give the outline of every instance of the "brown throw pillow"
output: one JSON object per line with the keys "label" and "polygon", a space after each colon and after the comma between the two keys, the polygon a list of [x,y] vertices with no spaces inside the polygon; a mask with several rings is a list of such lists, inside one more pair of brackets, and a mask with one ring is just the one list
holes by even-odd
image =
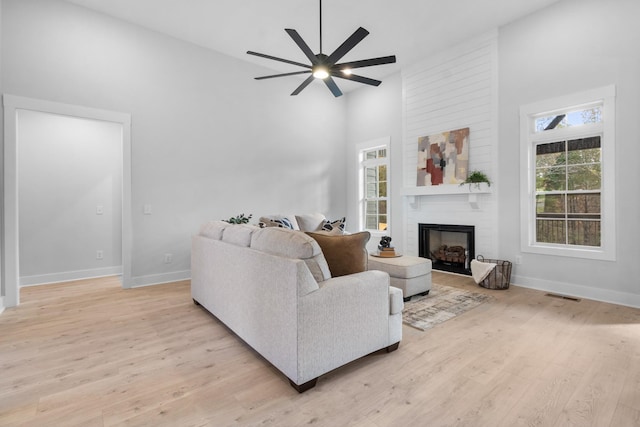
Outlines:
{"label": "brown throw pillow", "polygon": [[307,234],[315,239],[318,243],[328,264],[332,277],[337,277],[365,271],[367,270],[368,253],[366,249],[366,245],[370,238],[370,233],[367,231],[346,235],[339,235],[320,232],[307,232]]}

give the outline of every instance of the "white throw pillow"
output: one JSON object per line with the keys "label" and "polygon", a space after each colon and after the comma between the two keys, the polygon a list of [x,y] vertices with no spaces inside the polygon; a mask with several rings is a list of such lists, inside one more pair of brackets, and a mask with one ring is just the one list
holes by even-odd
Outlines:
{"label": "white throw pillow", "polygon": [[321,229],[326,220],[325,216],[320,213],[315,213],[311,214],[296,215],[296,219],[300,230],[305,232],[310,231],[310,232],[317,231]]}

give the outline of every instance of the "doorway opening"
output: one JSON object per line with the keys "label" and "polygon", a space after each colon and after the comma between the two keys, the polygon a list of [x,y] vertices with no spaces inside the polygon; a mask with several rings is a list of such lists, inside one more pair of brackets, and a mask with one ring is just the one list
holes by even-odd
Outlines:
{"label": "doorway opening", "polygon": [[121,243],[122,197],[122,125],[118,123],[66,116],[20,109],[17,113],[18,139],[18,186],[20,287],[107,276],[122,275]]}
{"label": "doorway opening", "polygon": [[[20,266],[20,189],[24,190],[19,181],[19,160],[18,155],[21,151],[21,138],[20,119],[43,113],[59,118],[64,117],[68,119],[86,119],[103,123],[114,132],[114,127],[118,130],[120,147],[118,156],[121,169],[119,182],[110,184],[119,186],[120,203],[110,205],[119,210],[121,221],[117,245],[121,247],[112,251],[121,257],[122,286],[126,288],[131,287],[131,163],[130,118],[129,114],[8,95],[3,95],[5,115],[4,200],[3,262],[4,305],[8,307],[19,305],[21,271]],[[97,216],[104,215],[106,203],[96,202],[92,213]],[[104,249],[96,248],[93,259],[106,256]]]}

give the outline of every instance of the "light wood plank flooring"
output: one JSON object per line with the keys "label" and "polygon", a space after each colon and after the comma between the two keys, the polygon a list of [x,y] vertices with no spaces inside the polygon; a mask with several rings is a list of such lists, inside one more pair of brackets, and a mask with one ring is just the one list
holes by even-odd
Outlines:
{"label": "light wood plank flooring", "polygon": [[0,314],[0,425],[59,426],[377,426],[640,426],[640,310],[586,300],[577,302],[549,297],[540,292],[514,287],[501,292],[479,288],[467,277],[434,272],[434,282],[491,294],[491,301],[425,332],[405,326],[403,340],[398,351],[388,354],[380,351],[319,378],[317,387],[301,395],[289,386],[287,379],[190,299],[189,281],[123,291],[115,277],[22,289],[22,305]]}

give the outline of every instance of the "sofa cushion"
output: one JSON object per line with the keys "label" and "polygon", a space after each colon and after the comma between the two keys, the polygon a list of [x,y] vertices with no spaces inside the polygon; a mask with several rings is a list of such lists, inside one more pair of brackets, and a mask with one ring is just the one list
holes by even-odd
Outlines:
{"label": "sofa cushion", "polygon": [[233,244],[238,246],[249,247],[251,243],[251,239],[252,235],[255,231],[260,230],[257,226],[246,224],[229,224],[223,231],[221,240],[225,242]]}
{"label": "sofa cushion", "polygon": [[366,245],[370,238],[370,233],[366,231],[345,235],[338,235],[329,233],[317,232],[307,232],[307,234],[317,241],[329,266],[332,277],[342,276],[360,272],[367,270],[368,254],[366,249]]}
{"label": "sofa cushion", "polygon": [[215,221],[210,221],[202,225],[199,232],[199,235],[213,239],[221,240],[223,232],[226,227],[230,225],[230,224],[224,221],[218,220],[213,220]]}
{"label": "sofa cushion", "polygon": [[307,231],[312,232],[317,231],[321,229],[326,220],[325,216],[320,213],[314,213],[312,214],[296,215],[296,219],[300,230],[307,232]]}
{"label": "sofa cushion", "polygon": [[370,257],[368,268],[371,270],[380,270],[389,273],[391,277],[405,279],[409,279],[426,275],[430,273],[432,269],[432,263],[430,259],[405,255],[401,257],[392,257],[388,258],[380,257]]}
{"label": "sofa cushion", "polygon": [[318,283],[331,278],[330,270],[319,244],[312,238],[301,232],[290,230],[283,228],[271,227],[260,229],[253,233],[251,241],[251,248],[257,250],[268,253],[289,258],[302,259],[306,264],[315,279]]}
{"label": "sofa cushion", "polygon": [[295,230],[301,230],[296,220],[296,216],[292,214],[290,215],[274,214],[276,215],[271,215],[263,216],[259,218],[259,222],[265,226],[263,227],[276,227],[289,228]]}

